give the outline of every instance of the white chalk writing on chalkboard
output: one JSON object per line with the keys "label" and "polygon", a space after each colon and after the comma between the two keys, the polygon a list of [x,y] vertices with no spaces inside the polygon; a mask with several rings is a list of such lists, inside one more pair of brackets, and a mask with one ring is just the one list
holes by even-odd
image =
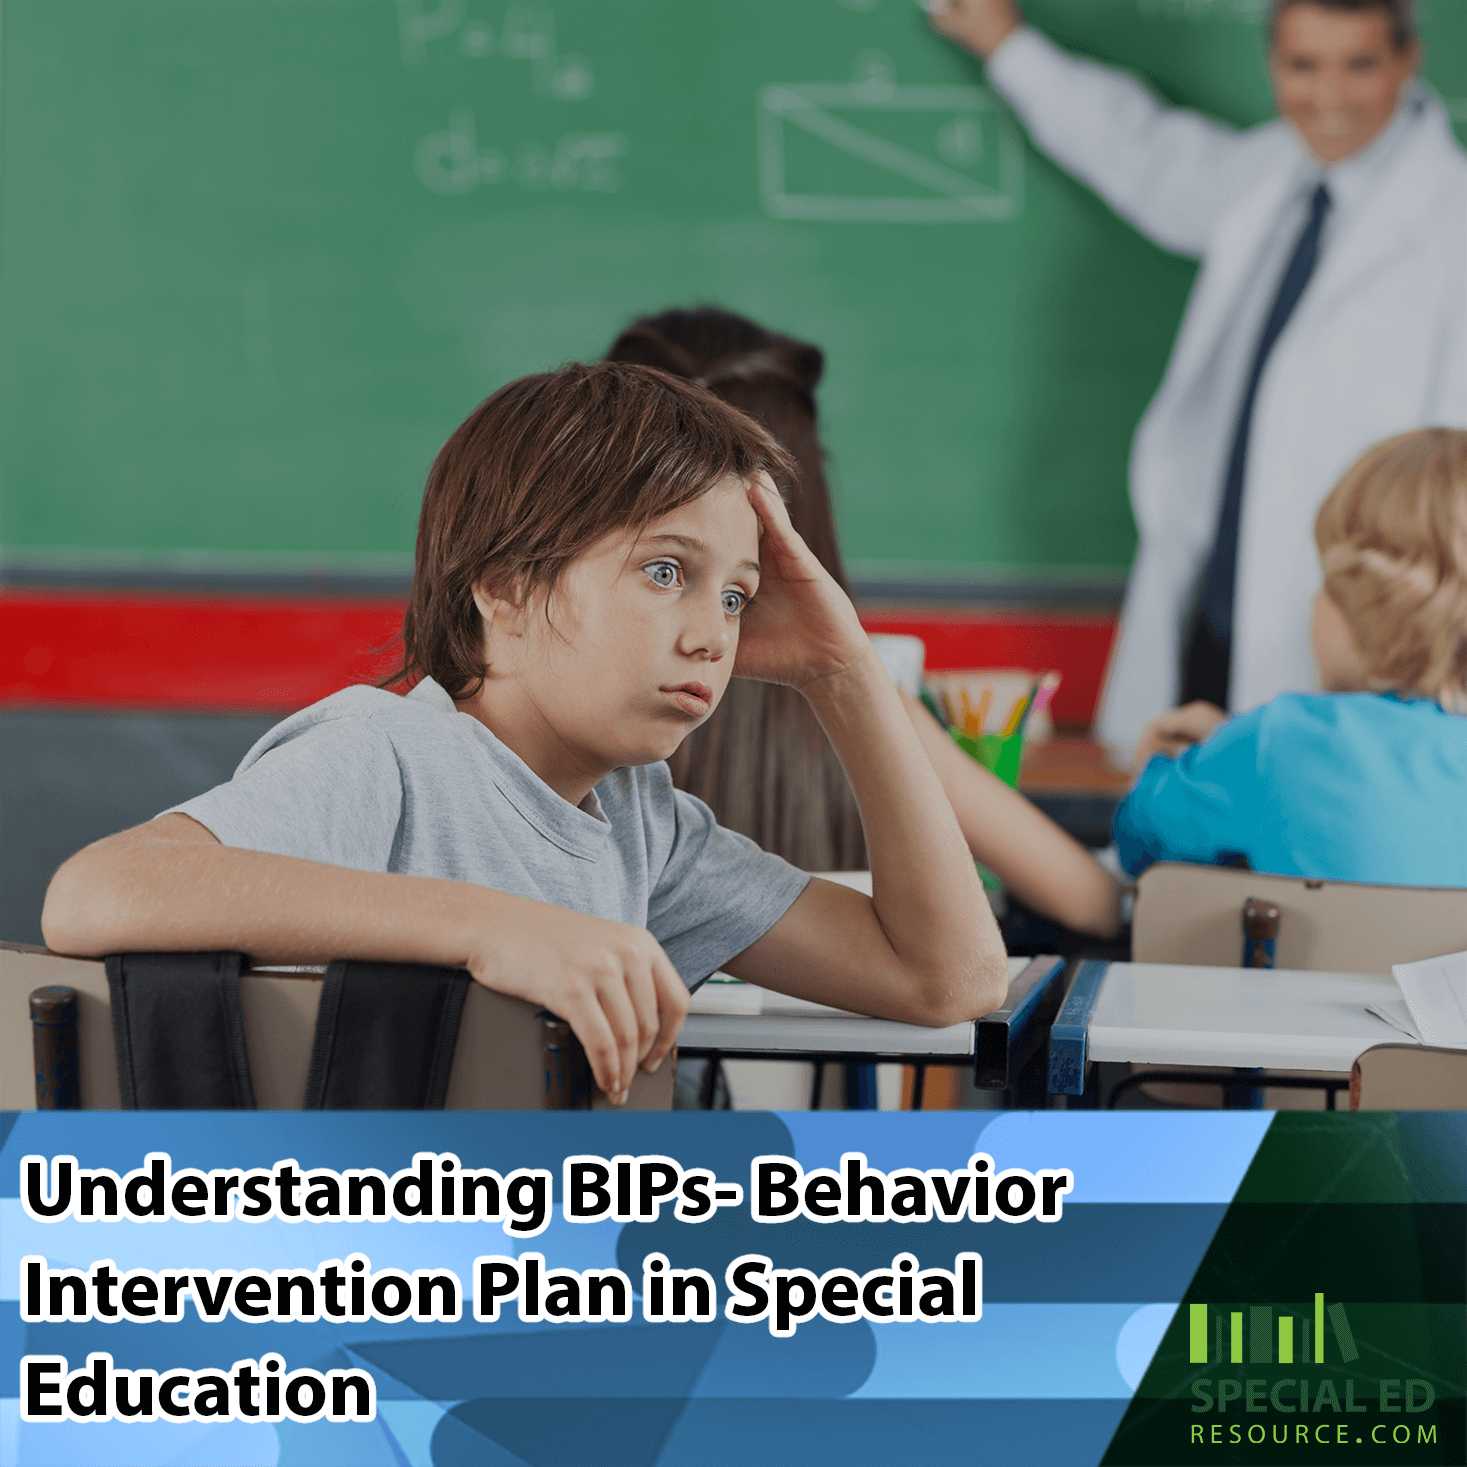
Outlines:
{"label": "white chalk writing on chalkboard", "polygon": [[619,163],[629,150],[629,139],[621,133],[579,133],[563,135],[551,148],[535,141],[519,145],[513,154],[479,143],[474,113],[465,106],[454,110],[448,129],[427,134],[419,143],[413,155],[413,168],[420,182],[432,192],[449,196],[467,194],[482,185],[512,183],[524,189],[590,193],[617,193],[624,185]]}
{"label": "white chalk writing on chalkboard", "polygon": [[428,43],[453,34],[463,20],[464,0],[398,0],[400,43],[404,62],[410,65],[422,64]]}
{"label": "white chalk writing on chalkboard", "polygon": [[466,0],[398,0],[400,45],[404,64],[412,69],[421,66],[427,59],[430,43],[440,43],[475,61],[493,57],[530,64],[535,92],[562,101],[581,101],[595,90],[595,69],[589,57],[559,51],[554,11],[539,5],[513,5],[507,9],[498,25],[488,16],[468,13]]}
{"label": "white chalk writing on chalkboard", "polygon": [[[757,107],[757,138],[761,199],[766,212],[775,217],[847,222],[945,223],[1012,220],[1022,210],[1023,150],[1012,125],[987,88],[977,86],[897,85],[872,52],[858,57],[857,80],[847,84],[773,84],[760,90]],[[819,144],[805,144],[805,158],[797,173],[791,159],[791,133]],[[852,159],[867,165],[859,192],[848,182]]]}

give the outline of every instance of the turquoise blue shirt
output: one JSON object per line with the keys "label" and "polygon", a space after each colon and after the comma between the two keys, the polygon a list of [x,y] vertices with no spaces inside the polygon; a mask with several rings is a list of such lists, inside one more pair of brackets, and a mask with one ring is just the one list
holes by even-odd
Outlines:
{"label": "turquoise blue shirt", "polygon": [[1156,861],[1238,865],[1241,857],[1254,870],[1320,879],[1396,885],[1467,887],[1467,717],[1446,713],[1434,701],[1363,694],[1286,694],[1221,726],[1211,737],[1174,760],[1159,755],[1150,761],[1132,793],[1116,812],[1114,832],[1121,863],[1134,876]]}

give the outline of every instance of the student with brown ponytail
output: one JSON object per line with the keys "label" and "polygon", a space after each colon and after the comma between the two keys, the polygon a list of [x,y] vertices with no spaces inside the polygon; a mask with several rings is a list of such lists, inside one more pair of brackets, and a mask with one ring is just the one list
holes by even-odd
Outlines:
{"label": "student with brown ponytail", "polygon": [[[735,677],[714,715],[687,737],[670,762],[676,784],[710,804],[719,822],[807,871],[865,869],[867,859],[859,812],[837,756],[802,696],[787,687]],[[794,527],[837,582],[847,590],[818,435],[815,389],[823,372],[824,355],[816,346],[774,333],[730,311],[706,307],[639,318],[616,339],[606,359],[652,366],[699,383],[761,423],[790,452],[798,468],[798,482],[782,483]],[[909,716],[947,794],[973,856],[996,873],[1018,900],[1072,930],[1110,937],[1118,926],[1118,888],[1108,873],[1078,844],[1023,797],[962,753],[920,702],[902,694]]]}

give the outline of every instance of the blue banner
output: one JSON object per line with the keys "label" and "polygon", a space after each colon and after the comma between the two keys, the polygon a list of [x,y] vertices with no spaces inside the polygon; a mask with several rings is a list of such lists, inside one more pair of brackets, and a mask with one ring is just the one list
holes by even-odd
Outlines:
{"label": "blue banner", "polygon": [[[337,1464],[427,1467],[472,1464],[829,1462],[943,1451],[962,1463],[1099,1463],[1170,1330],[1189,1331],[1188,1292],[1274,1121],[1257,1113],[837,1113],[510,1114],[60,1113],[5,1116],[0,1163],[0,1462],[20,1464]],[[1366,1117],[1312,1117],[1358,1144]]]}

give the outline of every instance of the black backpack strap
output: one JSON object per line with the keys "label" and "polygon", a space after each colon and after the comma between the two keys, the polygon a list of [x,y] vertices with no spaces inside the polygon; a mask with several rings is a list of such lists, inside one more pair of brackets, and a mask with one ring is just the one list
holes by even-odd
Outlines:
{"label": "black backpack strap", "polygon": [[304,1109],[443,1109],[445,1102],[464,1000],[471,979],[465,970],[422,965],[340,960],[328,968],[321,997],[303,1105]]}
{"label": "black backpack strap", "polygon": [[241,1005],[239,977],[246,959],[239,953],[144,953],[111,955],[106,958],[122,1108],[129,1109],[256,1109]]}

